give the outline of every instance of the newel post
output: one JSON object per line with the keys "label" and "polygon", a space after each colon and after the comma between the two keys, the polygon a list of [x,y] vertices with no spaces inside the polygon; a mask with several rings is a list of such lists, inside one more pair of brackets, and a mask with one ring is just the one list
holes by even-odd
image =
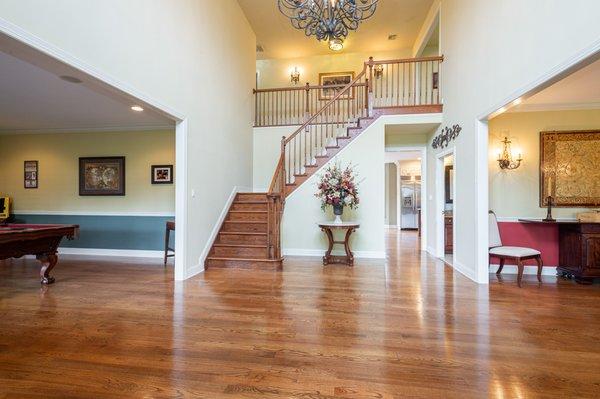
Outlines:
{"label": "newel post", "polygon": [[372,56],[371,56],[368,63],[369,65],[369,76],[367,80],[368,94],[367,98],[368,116],[372,116],[373,112],[373,69],[374,61]]}
{"label": "newel post", "polygon": [[307,81],[305,91],[306,89],[305,102],[305,117],[307,121],[310,116],[310,85]]}
{"label": "newel post", "polygon": [[285,148],[285,143],[286,137],[282,135],[281,144],[281,156],[280,187],[280,191],[284,196],[285,194],[286,175],[286,171]]}

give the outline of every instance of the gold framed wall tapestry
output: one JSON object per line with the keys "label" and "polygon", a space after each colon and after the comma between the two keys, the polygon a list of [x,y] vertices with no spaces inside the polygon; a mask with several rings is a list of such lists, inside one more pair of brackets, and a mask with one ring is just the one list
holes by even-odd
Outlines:
{"label": "gold framed wall tapestry", "polygon": [[540,207],[546,207],[548,195],[553,197],[554,207],[595,207],[600,206],[600,130],[586,130],[584,131],[554,131],[540,132]]}
{"label": "gold framed wall tapestry", "polygon": [[[319,85],[322,86],[319,92],[319,100],[324,101],[330,100],[338,94],[343,88],[354,80],[354,72],[333,72],[329,73],[319,73]],[[349,92],[342,95],[339,99],[354,99],[354,86],[349,91]]]}

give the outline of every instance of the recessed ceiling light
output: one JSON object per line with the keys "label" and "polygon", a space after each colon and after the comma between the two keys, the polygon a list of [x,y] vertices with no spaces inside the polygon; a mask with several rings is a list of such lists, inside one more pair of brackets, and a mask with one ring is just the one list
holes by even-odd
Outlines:
{"label": "recessed ceiling light", "polygon": [[329,48],[333,51],[341,51],[343,48],[343,43],[341,39],[331,39],[329,43]]}
{"label": "recessed ceiling light", "polygon": [[77,84],[82,83],[82,80],[73,76],[65,75],[63,75],[59,78],[67,82]]}
{"label": "recessed ceiling light", "polygon": [[144,108],[138,105],[133,105],[135,106],[131,106],[131,108],[133,111],[140,112],[144,111]]}
{"label": "recessed ceiling light", "polygon": [[397,38],[397,34],[391,34],[388,36],[388,40],[396,40]]}

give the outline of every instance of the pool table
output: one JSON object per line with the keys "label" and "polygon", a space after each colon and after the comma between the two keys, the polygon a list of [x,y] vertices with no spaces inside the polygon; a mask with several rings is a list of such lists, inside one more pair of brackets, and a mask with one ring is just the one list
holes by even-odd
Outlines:
{"label": "pool table", "polygon": [[76,238],[79,232],[79,225],[43,225],[21,224],[0,224],[0,260],[11,258],[17,258],[27,255],[35,255],[37,260],[41,262],[40,278],[42,284],[51,284],[56,280],[48,274],[54,267],[58,261],[57,249],[63,237],[70,239]]}

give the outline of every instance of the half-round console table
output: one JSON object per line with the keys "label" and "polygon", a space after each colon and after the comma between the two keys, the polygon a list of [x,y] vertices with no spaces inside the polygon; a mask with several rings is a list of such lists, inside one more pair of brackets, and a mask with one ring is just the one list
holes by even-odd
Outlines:
{"label": "half-round console table", "polygon": [[[332,263],[342,263],[353,267],[354,259],[353,254],[349,245],[349,240],[352,233],[361,226],[360,224],[353,222],[344,222],[340,223],[328,222],[320,222],[318,225],[328,238],[328,248],[323,260],[323,264],[326,265]],[[337,256],[331,255],[334,244],[343,244],[345,249],[346,255],[344,256]],[[334,229],[346,230],[344,241],[335,241],[333,234]]]}

